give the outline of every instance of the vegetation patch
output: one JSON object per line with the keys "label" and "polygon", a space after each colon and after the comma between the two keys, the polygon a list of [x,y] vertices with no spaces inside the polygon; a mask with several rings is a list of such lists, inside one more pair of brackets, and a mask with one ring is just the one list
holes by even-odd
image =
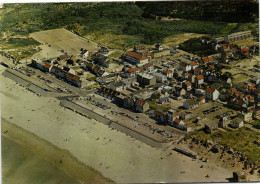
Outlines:
{"label": "vegetation patch", "polygon": [[191,38],[191,39],[186,41],[180,45],[180,49],[181,49],[190,53],[192,53],[202,57],[202,56],[206,56],[215,54],[219,53],[216,50],[212,49],[212,47],[206,44],[203,44],[201,40],[208,41],[212,39],[209,37],[201,37],[199,38]]}
{"label": "vegetation patch", "polygon": [[[1,38],[7,37],[14,38],[18,36],[28,36],[30,33],[44,30],[60,28],[65,28],[81,36],[95,35],[92,40],[102,44],[106,45],[110,48],[126,50],[136,44],[141,43],[147,45],[151,45],[157,43],[163,43],[167,42],[167,38],[185,33],[206,34],[213,36],[221,36],[233,32],[245,30],[252,30],[253,34],[257,35],[258,31],[258,25],[257,21],[250,23],[231,23],[214,20],[208,20],[198,13],[196,20],[181,19],[170,21],[165,21],[158,19],[152,19],[143,16],[144,12],[149,12],[154,5],[157,12],[159,6],[166,15],[169,9],[178,9],[177,14],[183,18],[195,12],[205,13],[205,11],[201,11],[200,5],[196,8],[188,5],[184,7],[183,5],[173,6],[174,2],[166,2],[167,6],[161,6],[165,3],[159,2],[153,3],[147,7],[145,3],[139,3],[127,2],[123,3],[115,2],[107,2],[105,3],[43,3],[5,4],[0,11],[0,23],[1,27],[0,34],[5,36]],[[21,43],[21,40],[15,39],[10,42],[17,41],[19,45],[28,43]],[[186,14],[181,13],[189,10],[190,7],[194,10]],[[223,13],[221,8],[220,12]],[[233,13],[239,13],[231,11]],[[230,17],[222,16],[228,18]]]}
{"label": "vegetation patch", "polygon": [[249,158],[249,159],[258,164],[260,164],[260,146],[254,143],[259,142],[260,138],[260,134],[249,129],[245,127],[232,131],[222,132],[218,131],[218,132],[212,134],[208,134],[206,133],[202,130],[195,133],[191,135],[188,136],[190,137],[194,137],[200,140],[212,140],[221,144],[225,146],[228,146],[233,148],[236,150],[246,154]]}

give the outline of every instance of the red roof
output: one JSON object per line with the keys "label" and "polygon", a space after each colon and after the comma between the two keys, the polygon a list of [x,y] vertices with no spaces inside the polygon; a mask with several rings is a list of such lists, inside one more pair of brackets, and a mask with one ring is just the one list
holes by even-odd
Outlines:
{"label": "red roof", "polygon": [[156,115],[161,116],[162,114],[162,113],[158,111],[154,111],[154,115],[155,113]]}
{"label": "red roof", "polygon": [[200,80],[205,78],[204,77],[203,75],[199,75],[195,77],[198,79],[196,80]]}
{"label": "red roof", "polygon": [[139,70],[138,69],[137,67],[135,68],[131,68],[126,71],[129,73],[133,73]]}
{"label": "red roof", "polygon": [[214,68],[214,65],[209,65],[209,68]]}
{"label": "red roof", "polygon": [[208,58],[207,57],[203,57],[202,59],[204,63],[207,63],[208,62]]}
{"label": "red roof", "polygon": [[172,73],[172,71],[171,70],[167,70],[163,72],[166,74]]}
{"label": "red roof", "polygon": [[147,67],[149,67],[153,65],[152,63],[148,63],[144,65]]}
{"label": "red roof", "polygon": [[148,53],[145,55],[149,56],[152,56],[152,53]]}
{"label": "red roof", "polygon": [[198,72],[201,71],[201,68],[197,67],[193,70]]}
{"label": "red roof", "polygon": [[181,120],[177,118],[175,118],[174,122],[178,124],[179,124]]}
{"label": "red roof", "polygon": [[237,91],[236,88],[230,88],[231,92],[233,93]]}
{"label": "red roof", "polygon": [[237,97],[241,95],[241,93],[239,92],[235,92],[235,96],[237,96]]}
{"label": "red roof", "polygon": [[253,83],[248,84],[253,87],[256,85]]}
{"label": "red roof", "polygon": [[139,60],[143,60],[147,59],[147,57],[138,53],[132,51],[128,51],[124,53],[124,54],[135,58]]}
{"label": "red roof", "polygon": [[209,93],[212,93],[216,90],[212,88],[211,88],[207,88],[205,91]]}
{"label": "red roof", "polygon": [[226,49],[228,47],[226,45],[222,45],[221,47],[222,49]]}
{"label": "red roof", "polygon": [[256,88],[252,86],[251,86],[248,88],[252,91],[256,90]]}
{"label": "red roof", "polygon": [[51,66],[52,65],[46,64],[42,67],[49,69]]}
{"label": "red roof", "polygon": [[211,57],[208,58],[209,61],[213,61],[213,58]]}
{"label": "red roof", "polygon": [[235,101],[238,105],[242,106],[242,105],[246,103],[241,99],[238,99]]}
{"label": "red roof", "polygon": [[194,60],[193,62],[192,60],[191,65],[196,66],[197,64]]}
{"label": "red roof", "polygon": [[71,73],[67,73],[66,77],[67,75],[67,78],[73,79],[72,80],[80,82],[80,77],[72,74]]}
{"label": "red roof", "polygon": [[137,100],[136,103],[138,105],[142,106],[146,103],[145,102],[141,100]]}
{"label": "red roof", "polygon": [[186,76],[188,76],[190,74],[187,72],[183,74]]}
{"label": "red roof", "polygon": [[251,95],[246,95],[246,98],[249,98],[250,100],[254,100],[254,97]]}
{"label": "red roof", "polygon": [[201,96],[200,99],[205,99],[205,96]]}
{"label": "red roof", "polygon": [[248,86],[249,85],[245,84],[244,83],[243,88],[248,88]]}
{"label": "red roof", "polygon": [[191,85],[190,81],[187,81],[185,82],[186,86],[190,86]]}

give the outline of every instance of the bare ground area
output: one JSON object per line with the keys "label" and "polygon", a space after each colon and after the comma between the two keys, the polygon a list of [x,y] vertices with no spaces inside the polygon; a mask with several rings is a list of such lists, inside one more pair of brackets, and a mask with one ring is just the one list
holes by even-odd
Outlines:
{"label": "bare ground area", "polygon": [[164,45],[167,46],[178,45],[192,38],[196,38],[204,36],[206,36],[206,34],[189,33],[188,33],[184,33],[182,34],[166,37],[164,40]]}
{"label": "bare ground area", "polygon": [[88,50],[91,52],[97,51],[98,48],[96,43],[91,42],[86,39],[76,35],[70,32],[65,29],[52,29],[54,30],[50,30],[37,32],[30,34],[30,38],[31,37],[39,42],[43,44],[46,44],[56,48],[59,50],[63,50],[69,54],[74,55],[78,54],[80,53],[80,49],[83,48]]}
{"label": "bare ground area", "polygon": [[[258,77],[259,77],[259,74],[251,70],[254,68],[254,65],[259,65],[260,60],[260,56],[254,56],[254,57],[247,59],[243,59],[236,61],[235,60],[232,64],[231,62],[231,69],[224,69],[223,68],[222,73],[229,72],[233,75],[233,82],[237,83],[244,82],[245,82],[251,79],[252,77],[253,76]],[[251,76],[249,75],[253,75]]]}

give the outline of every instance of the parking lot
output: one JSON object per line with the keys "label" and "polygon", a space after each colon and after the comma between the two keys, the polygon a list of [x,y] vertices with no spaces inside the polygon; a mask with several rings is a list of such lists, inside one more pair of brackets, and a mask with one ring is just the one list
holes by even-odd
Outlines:
{"label": "parking lot", "polygon": [[85,98],[79,97],[78,100],[79,100],[85,104],[93,110],[97,111],[103,114],[107,117],[109,117],[115,120],[122,121],[125,123],[132,122],[136,126],[140,126],[149,131],[153,133],[157,133],[165,137],[166,138],[173,138],[173,140],[177,140],[184,136],[185,132],[183,132],[175,128],[168,126],[163,126],[156,124],[156,120],[152,119],[147,115],[143,113],[137,113],[124,108],[119,107],[115,104],[108,98],[95,94],[96,95],[90,95],[87,97],[83,97]]}
{"label": "parking lot", "polygon": [[[216,102],[212,102],[208,103],[202,104],[200,106],[189,111],[193,113],[193,117],[190,119],[185,121],[189,127],[195,128],[198,127],[204,127],[205,123],[212,121],[215,121],[219,119],[221,115],[226,115],[233,116],[237,114],[237,112],[224,106],[223,105],[223,104]],[[203,118],[199,121],[198,125],[197,123],[194,123],[197,117]]]}

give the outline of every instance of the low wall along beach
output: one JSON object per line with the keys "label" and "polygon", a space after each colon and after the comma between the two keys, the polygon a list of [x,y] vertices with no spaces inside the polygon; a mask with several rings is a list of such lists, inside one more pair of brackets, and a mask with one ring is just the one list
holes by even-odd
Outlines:
{"label": "low wall along beach", "polygon": [[94,119],[99,122],[101,122],[107,125],[112,128],[119,130],[119,131],[128,135],[151,146],[154,147],[158,148],[162,148],[170,146],[173,143],[171,142],[160,142],[149,137],[138,132],[117,122],[111,120],[101,115],[96,113],[93,111],[73,102],[69,100],[64,100],[59,104],[62,106],[72,110],[80,114],[89,118]]}

